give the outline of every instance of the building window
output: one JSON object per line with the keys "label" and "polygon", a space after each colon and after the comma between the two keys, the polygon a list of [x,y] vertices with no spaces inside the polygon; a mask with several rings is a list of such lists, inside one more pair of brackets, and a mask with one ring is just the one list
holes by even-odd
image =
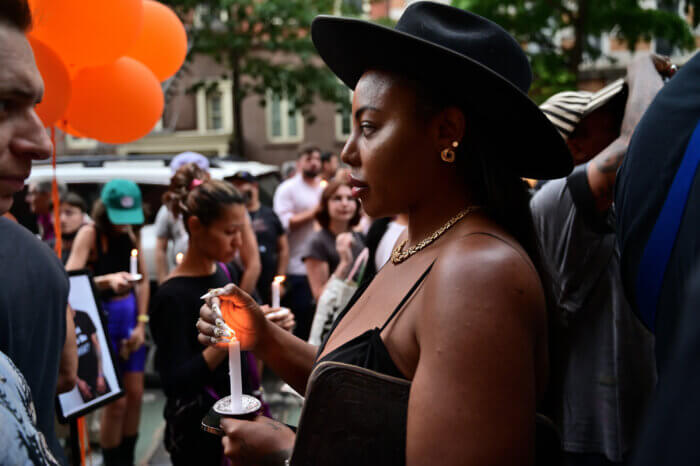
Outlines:
{"label": "building window", "polygon": [[65,144],[66,142],[66,148],[71,150],[75,150],[96,149],[98,146],[98,141],[93,139],[76,137],[69,134],[66,134]]}
{"label": "building window", "polygon": [[223,129],[223,116],[222,93],[217,90],[209,93],[207,97],[207,104],[206,108],[207,116],[207,130],[219,130]]}
{"label": "building window", "polygon": [[201,134],[210,133],[228,133],[233,131],[233,108],[231,80],[219,80],[215,81],[204,82],[197,91],[196,97],[197,111],[197,129]]}
{"label": "building window", "polygon": [[291,102],[287,99],[279,95],[268,91],[266,108],[267,134],[269,141],[277,143],[288,142],[300,142],[303,138],[303,117],[299,111],[294,111]]}
{"label": "building window", "polygon": [[[347,140],[351,134],[353,127],[351,105],[336,112],[335,123],[335,127],[336,139],[343,142]],[[349,97],[349,101],[352,102],[352,92],[350,89],[348,93]]]}

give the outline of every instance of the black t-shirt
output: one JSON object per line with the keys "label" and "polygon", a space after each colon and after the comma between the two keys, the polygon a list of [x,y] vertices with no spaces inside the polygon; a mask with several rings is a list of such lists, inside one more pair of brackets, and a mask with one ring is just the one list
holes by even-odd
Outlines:
{"label": "black t-shirt", "polygon": [[54,431],[55,395],[61,354],[66,334],[66,313],[69,282],[62,264],[53,251],[23,227],[5,218],[0,218],[0,328],[0,350],[7,355],[24,375],[33,395],[37,416],[37,427],[43,432],[52,451],[62,459],[62,451]]}
{"label": "black t-shirt", "polygon": [[98,359],[97,350],[93,343],[92,339],[96,333],[96,329],[89,315],[83,311],[75,310],[75,314],[74,319],[76,335],[78,355],[78,377],[86,382],[95,392],[98,373]]}
{"label": "black t-shirt", "polygon": [[[101,276],[118,272],[129,272],[131,251],[136,247],[128,233],[121,233],[113,235],[106,235],[94,226],[88,226],[88,228],[95,228],[96,232],[96,244],[95,242],[97,256],[95,262],[88,263],[95,277]],[[110,287],[109,289],[99,290],[100,299],[109,300],[117,296]],[[102,237],[107,238],[107,250],[103,249]]]}
{"label": "black t-shirt", "polygon": [[[635,311],[639,312],[636,283],[640,270],[640,262],[650,236],[688,146],[691,137],[700,119],[700,55],[696,55],[670,80],[658,94],[635,129],[628,151],[617,176],[615,192],[615,203],[618,241],[620,245],[622,278],[626,294]],[[655,326],[657,367],[661,378],[668,355],[674,344],[674,336],[679,325],[679,311],[687,295],[687,280],[696,263],[700,260],[700,177],[697,170],[690,188],[686,205],[665,272],[656,309]]]}
{"label": "black t-shirt", "polygon": [[[230,391],[227,360],[211,371],[208,367],[202,354],[205,347],[198,342],[196,324],[203,301],[199,298],[210,289],[221,287],[230,282],[228,276],[218,264],[217,269],[213,275],[194,277],[177,277],[171,278],[160,285],[154,299],[151,311],[150,326],[157,349],[155,362],[156,368],[160,375],[166,396],[171,399],[193,399],[209,387],[221,397],[228,395]],[[242,357],[242,364],[244,391],[251,394],[245,375],[247,367],[245,357]]]}
{"label": "black t-shirt", "polygon": [[[336,248],[336,237],[329,229],[322,229],[313,233],[306,245],[305,253],[302,256],[302,261],[311,258],[316,259],[327,263],[329,268],[329,273],[332,274],[335,270],[340,262],[340,258]],[[354,261],[365,247],[365,241],[363,235],[356,232],[352,232],[353,238],[352,251]]]}
{"label": "black t-shirt", "polygon": [[252,225],[256,235],[260,254],[261,264],[261,271],[257,286],[258,292],[265,303],[269,303],[271,291],[271,284],[277,271],[279,253],[278,248],[278,238],[285,233],[285,231],[278,217],[273,210],[265,206],[261,206],[256,212],[249,212],[251,219]]}

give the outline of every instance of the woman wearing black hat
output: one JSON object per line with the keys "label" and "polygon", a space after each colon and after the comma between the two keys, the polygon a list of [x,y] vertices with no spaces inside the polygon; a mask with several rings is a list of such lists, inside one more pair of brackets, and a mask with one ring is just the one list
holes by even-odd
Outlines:
{"label": "woman wearing black hat", "polygon": [[[532,464],[534,455],[535,410],[545,391],[548,368],[547,318],[544,280],[526,192],[520,176],[541,179],[565,176],[572,168],[571,158],[559,134],[527,96],[532,72],[519,44],[496,24],[467,12],[435,3],[417,2],[408,7],[394,30],[352,19],[319,16],[312,25],[312,39],[324,61],[353,91],[353,130],[340,157],[352,167],[353,192],[371,217],[408,213],[408,228],[400,238],[390,260],[369,284],[358,292],[338,320],[328,339],[317,350],[266,323],[255,302],[234,286],[219,291],[234,296],[247,311],[242,342],[299,391],[303,393],[313,367],[321,361],[339,361],[411,381],[405,425],[405,444],[390,464],[433,464],[438,457],[440,465],[481,465]],[[236,464],[252,464],[276,456],[281,465],[295,442],[290,430],[260,417],[254,422],[224,420],[224,448]],[[200,342],[211,342],[214,332],[211,296],[199,315]],[[346,442],[361,440],[362,432],[347,432]]]}

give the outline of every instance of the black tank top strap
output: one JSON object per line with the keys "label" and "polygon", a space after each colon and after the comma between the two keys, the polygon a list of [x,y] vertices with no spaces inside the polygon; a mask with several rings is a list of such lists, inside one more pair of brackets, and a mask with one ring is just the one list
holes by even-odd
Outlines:
{"label": "black tank top strap", "polygon": [[435,262],[435,259],[431,263],[414,284],[400,302],[382,326],[379,331],[382,332],[403,307],[406,303],[411,297],[430,272]]}

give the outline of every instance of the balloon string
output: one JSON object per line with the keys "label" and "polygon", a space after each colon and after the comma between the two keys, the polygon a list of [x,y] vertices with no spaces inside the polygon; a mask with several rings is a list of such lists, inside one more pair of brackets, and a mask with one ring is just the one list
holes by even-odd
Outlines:
{"label": "balloon string", "polygon": [[52,193],[53,211],[54,221],[55,243],[54,250],[60,259],[62,256],[62,239],[60,221],[60,198],[58,190],[58,186],[56,168],[56,147],[55,126],[51,126],[50,130],[52,146]]}
{"label": "balloon string", "polygon": [[86,425],[84,416],[77,419],[78,435],[80,451],[80,465],[83,466],[85,465],[85,445],[84,447],[85,439],[85,429]]}

